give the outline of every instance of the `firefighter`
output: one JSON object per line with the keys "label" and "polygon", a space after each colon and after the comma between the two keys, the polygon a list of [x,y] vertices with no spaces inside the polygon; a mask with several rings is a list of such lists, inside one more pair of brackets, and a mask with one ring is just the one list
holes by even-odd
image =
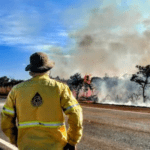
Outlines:
{"label": "firefighter", "polygon": [[[17,146],[19,150],[74,150],[77,144],[80,140],[82,136],[83,127],[82,126],[83,118],[82,113],[82,109],[78,102],[74,97],[68,86],[65,84],[54,80],[49,77],[50,71],[54,66],[54,62],[50,61],[47,55],[41,52],[37,52],[30,56],[30,63],[25,69],[32,77],[32,78],[13,87],[9,93],[5,104],[1,113],[2,120],[1,123],[1,127],[6,136],[9,137],[11,143]],[[66,128],[64,114],[68,116],[68,121],[69,127],[67,131]]]}

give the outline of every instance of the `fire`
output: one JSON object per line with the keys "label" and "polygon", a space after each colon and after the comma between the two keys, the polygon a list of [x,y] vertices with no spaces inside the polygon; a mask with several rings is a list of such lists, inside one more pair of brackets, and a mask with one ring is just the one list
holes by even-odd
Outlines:
{"label": "fire", "polygon": [[84,77],[84,83],[91,84],[91,80],[92,76],[91,74],[87,75],[87,73]]}

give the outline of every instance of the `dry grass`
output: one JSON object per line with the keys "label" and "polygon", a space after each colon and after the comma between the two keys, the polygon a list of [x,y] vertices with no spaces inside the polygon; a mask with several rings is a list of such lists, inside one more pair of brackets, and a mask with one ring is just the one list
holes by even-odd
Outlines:
{"label": "dry grass", "polygon": [[12,86],[8,86],[6,87],[0,87],[0,95],[8,95],[8,94],[12,88]]}

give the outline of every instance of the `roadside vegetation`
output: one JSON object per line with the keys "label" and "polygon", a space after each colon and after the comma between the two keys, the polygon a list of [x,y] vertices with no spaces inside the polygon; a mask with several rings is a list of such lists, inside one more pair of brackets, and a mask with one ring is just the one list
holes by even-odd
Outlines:
{"label": "roadside vegetation", "polygon": [[17,80],[9,78],[6,76],[2,76],[4,77],[0,77],[0,96],[7,96],[8,94],[11,90],[13,86],[19,83],[23,82],[23,80]]}

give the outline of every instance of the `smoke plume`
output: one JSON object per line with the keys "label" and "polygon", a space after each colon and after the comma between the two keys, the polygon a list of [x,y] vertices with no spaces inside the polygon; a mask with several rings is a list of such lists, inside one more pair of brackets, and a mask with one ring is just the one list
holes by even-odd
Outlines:
{"label": "smoke plume", "polygon": [[[70,49],[67,54],[62,54],[63,48],[60,49],[58,54],[58,50],[49,49],[50,54],[55,54],[56,57],[51,57],[55,59],[57,68],[52,71],[55,75],[57,74],[64,78],[67,78],[77,72],[79,72],[83,75],[89,73],[95,76],[104,76],[105,73],[107,73],[111,76],[120,76],[126,73],[131,74],[136,72],[135,65],[145,65],[149,64],[150,50],[149,52],[150,46],[149,42],[150,38],[150,32],[149,28],[150,20],[149,18],[143,19],[141,14],[134,8],[121,12],[116,6],[111,5],[106,7],[94,8],[87,14],[86,20],[83,27],[73,32],[68,33],[70,38],[74,41],[72,46],[68,45],[68,49]],[[137,25],[142,25],[145,27],[141,33],[139,28],[137,30]]]}

